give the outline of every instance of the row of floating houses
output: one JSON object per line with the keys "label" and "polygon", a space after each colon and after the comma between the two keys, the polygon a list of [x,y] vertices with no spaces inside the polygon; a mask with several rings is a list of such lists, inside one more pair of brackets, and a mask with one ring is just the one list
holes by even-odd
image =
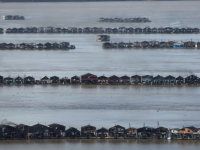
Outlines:
{"label": "row of floating houses", "polygon": [[16,15],[3,15],[2,18],[4,20],[25,20],[25,17],[24,16]]}
{"label": "row of floating houses", "polygon": [[75,45],[70,45],[70,43],[68,42],[54,43],[50,43],[48,42],[43,44],[41,43],[22,43],[18,44],[8,43],[0,43],[0,49],[75,49]]}
{"label": "row of floating houses", "polygon": [[130,77],[126,75],[119,77],[115,75],[108,77],[104,76],[104,75],[97,77],[96,75],[89,73],[80,76],[80,77],[75,75],[70,78],[64,77],[65,78],[60,78],[56,76],[49,77],[45,76],[41,77],[38,81],[34,77],[28,76],[23,78],[19,76],[15,78],[7,77],[0,76],[0,84],[12,85],[19,84],[17,85],[24,84],[82,84],[86,85],[90,84],[97,85],[97,84],[102,85],[153,85],[199,85],[200,83],[200,78],[195,75],[191,75],[186,77],[186,78],[180,76],[176,77],[170,75],[165,77],[159,75],[154,77],[150,75],[138,76],[140,75],[134,75]]}
{"label": "row of floating houses", "polygon": [[63,125],[57,124],[55,123],[47,125],[39,124],[39,123],[32,126],[30,126],[22,124],[11,126],[12,125],[1,124],[0,127],[0,140],[15,139],[65,139],[63,138],[72,139],[94,139],[98,138],[103,139],[109,138],[114,139],[122,138],[129,139],[164,139],[196,139],[200,139],[200,128],[192,127],[194,126],[180,128],[180,129],[177,128],[173,129],[169,129],[158,125],[157,128],[150,127],[143,125],[143,127],[139,128],[132,128],[129,123],[129,128],[126,129],[125,127],[118,125],[116,125],[108,129],[107,129],[103,127],[99,129],[96,129],[96,127],[91,125],[82,126],[80,131],[74,127],[70,127],[66,130],[65,126]]}
{"label": "row of floating houses", "polygon": [[36,28],[38,27],[14,28],[5,28],[7,29],[0,28],[0,33],[42,33],[89,33],[98,33],[117,34],[156,34],[158,33],[163,34],[165,33],[170,34],[174,33],[175,34],[182,34],[187,33],[185,34],[196,33],[200,33],[200,32],[199,28],[189,28],[191,27],[185,28],[174,28],[170,27],[152,28],[149,27],[141,28],[140,27],[136,28],[128,27],[130,28],[125,27],[113,28],[93,27],[88,27],[82,28],[72,27],[62,28],[58,27],[54,27],[48,26],[50,27],[42,27]]}
{"label": "row of floating houses", "polygon": [[99,22],[119,22],[123,23],[121,22],[132,23],[143,23],[150,22],[152,21],[148,19],[150,18],[143,17],[139,17],[125,18],[105,18],[101,17],[100,19],[99,17]]}
{"label": "row of floating houses", "polygon": [[120,43],[116,42],[114,43],[110,42],[106,42],[102,44],[102,48],[106,49],[119,48],[200,48],[200,42],[195,42],[191,40],[192,41],[185,41],[187,42],[179,41],[167,41],[169,42],[161,41],[150,41],[134,42],[127,42],[129,43],[122,42],[118,42]]}

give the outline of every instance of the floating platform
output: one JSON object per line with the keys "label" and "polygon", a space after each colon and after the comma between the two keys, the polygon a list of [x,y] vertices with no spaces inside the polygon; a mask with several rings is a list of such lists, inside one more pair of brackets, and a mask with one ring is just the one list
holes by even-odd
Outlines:
{"label": "floating platform", "polygon": [[125,18],[105,18],[101,17],[103,18],[99,18],[99,22],[106,22],[121,23],[145,23],[150,22],[152,21],[148,19],[150,18],[143,17],[139,17]]}

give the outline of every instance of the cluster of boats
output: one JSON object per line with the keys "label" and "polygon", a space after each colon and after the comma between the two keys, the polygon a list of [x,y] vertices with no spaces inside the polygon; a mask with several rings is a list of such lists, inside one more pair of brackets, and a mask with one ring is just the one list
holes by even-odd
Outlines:
{"label": "cluster of boats", "polygon": [[150,18],[142,17],[128,18],[105,18],[101,17],[100,19],[99,17],[99,22],[119,22],[117,23],[121,22],[122,24],[122,22],[131,23],[143,23],[150,22],[152,21],[148,19]]}
{"label": "cluster of boats", "polygon": [[138,28],[126,27],[112,28],[94,27],[87,27],[83,28],[71,27],[64,28],[56,27],[52,27],[48,26],[50,27],[42,27],[36,28],[38,27],[14,28],[5,28],[7,29],[0,28],[0,33],[42,33],[89,33],[98,33],[117,34],[159,34],[173,34],[171,33],[178,34],[184,34],[199,33],[199,28],[189,28],[191,27],[185,28],[175,28],[169,27],[153,28],[147,27],[143,28],[137,27]]}
{"label": "cluster of boats", "polygon": [[43,44],[41,43],[22,43],[18,44],[8,43],[0,43],[0,49],[4,49],[2,50],[7,49],[55,49],[53,50],[58,49],[75,49],[75,45],[70,45],[70,43],[68,42],[54,43],[50,43],[48,42]]}
{"label": "cluster of boats", "polygon": [[167,41],[169,42],[161,41],[144,41],[140,42],[132,42],[124,43],[126,42],[121,42],[117,43],[119,42],[114,43],[110,42],[106,42],[102,44],[102,48],[106,49],[119,48],[200,48],[200,42],[189,41],[185,42],[179,41]]}
{"label": "cluster of boats", "polygon": [[25,20],[25,17],[24,16],[16,15],[3,15],[2,18],[4,20]]}
{"label": "cluster of boats", "polygon": [[137,75],[129,76],[125,75],[120,77],[115,75],[113,75],[109,77],[102,75],[103,76],[99,76],[89,73],[87,73],[80,76],[73,76],[70,78],[66,77],[60,78],[58,76],[54,76],[48,77],[49,76],[44,76],[37,80],[32,76],[22,77],[18,76],[15,78],[9,77],[11,76],[7,77],[0,76],[0,84],[11,85],[33,84],[76,84],[91,85],[89,84],[98,85],[199,85],[200,83],[200,79],[199,77],[195,75],[191,75],[186,77],[185,78],[181,76],[175,77],[171,75],[166,76],[166,77],[158,75],[154,77],[151,75],[147,75],[141,76]]}
{"label": "cluster of boats", "polygon": [[69,127],[68,129],[63,125],[55,123],[47,125],[39,124],[39,123],[31,126],[23,124],[15,125],[17,124],[0,124],[0,140],[25,139],[27,140],[32,139],[87,139],[116,139],[120,138],[127,139],[163,139],[194,140],[199,140],[200,138],[200,128],[197,128],[193,126],[179,128],[175,128],[169,129],[165,127],[159,126],[159,121],[158,124],[156,128],[143,125],[143,127],[137,128],[132,127],[131,128],[130,123],[128,128],[126,128],[120,125],[116,125],[107,129],[107,128],[103,127],[99,129],[98,129],[94,126],[90,125],[82,126],[80,130],[74,127]]}

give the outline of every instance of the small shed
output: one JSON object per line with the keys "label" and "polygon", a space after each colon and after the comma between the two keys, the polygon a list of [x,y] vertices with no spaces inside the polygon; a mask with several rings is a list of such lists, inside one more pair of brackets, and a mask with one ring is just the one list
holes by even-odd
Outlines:
{"label": "small shed", "polygon": [[164,80],[164,84],[169,85],[174,85],[175,83],[175,79],[177,79],[173,76],[169,75],[165,77]]}
{"label": "small shed", "polygon": [[65,131],[65,134],[66,138],[70,138],[74,139],[75,138],[79,138],[81,136],[80,132],[77,128],[71,127]]}
{"label": "small shed", "polygon": [[185,84],[190,85],[195,85],[199,84],[199,77],[198,77],[195,75],[191,75],[185,78]]}
{"label": "small shed", "polygon": [[6,84],[14,84],[14,79],[10,77],[7,77],[3,79],[3,83]]}
{"label": "small shed", "polygon": [[50,81],[48,77],[46,76],[44,76],[40,78],[40,82],[41,84],[45,84],[50,83]]}
{"label": "small shed", "polygon": [[53,77],[50,77],[50,83],[56,83],[54,84],[59,83],[59,77],[55,76],[51,76]]}
{"label": "small shed", "polygon": [[118,85],[120,82],[120,78],[118,76],[114,75],[112,76],[110,76],[108,82],[109,84],[114,85]]}
{"label": "small shed", "polygon": [[103,127],[99,129],[95,132],[97,132],[96,136],[102,138],[108,137],[108,134],[109,130]]}
{"label": "small shed", "polygon": [[153,80],[153,76],[149,75],[144,75],[146,76],[142,76],[142,84],[145,85],[152,85]]}
{"label": "small shed", "polygon": [[71,84],[80,84],[80,77],[75,75],[71,77]]}
{"label": "small shed", "polygon": [[0,84],[3,84],[3,76],[0,76]]}
{"label": "small shed", "polygon": [[98,82],[97,76],[93,74],[89,73],[87,73],[82,75],[81,76],[81,83],[84,84],[97,84]]}
{"label": "small shed", "polygon": [[104,85],[108,84],[108,82],[109,78],[103,75],[99,77],[98,78],[98,84]]}
{"label": "small shed", "polygon": [[35,78],[34,78],[30,76],[26,77],[24,79],[24,84],[34,84],[35,82]]}
{"label": "small shed", "polygon": [[163,77],[159,75],[153,78],[153,84],[156,85],[163,85],[164,83],[164,77]]}
{"label": "small shed", "polygon": [[23,78],[22,78],[19,76],[14,79],[14,80],[16,84],[23,84],[24,80],[23,82]]}
{"label": "small shed", "polygon": [[119,125],[115,125],[114,127],[109,128],[109,136],[112,137],[116,138],[121,137],[125,137],[126,133],[125,127]]}
{"label": "small shed", "polygon": [[87,126],[82,126],[81,129],[81,137],[89,138],[94,137],[96,137],[96,127],[89,125],[85,125]]}
{"label": "small shed", "polygon": [[29,131],[31,140],[32,139],[45,139],[50,138],[51,129],[50,127],[37,123],[39,124],[36,124],[32,126],[30,126]]}
{"label": "small shed", "polygon": [[130,79],[130,77],[126,75],[125,75],[121,77],[120,78],[120,84],[124,85],[128,85],[131,84]]}
{"label": "small shed", "polygon": [[181,85],[185,83],[184,78],[182,76],[178,76],[175,80],[175,84],[177,85]]}
{"label": "small shed", "polygon": [[54,123],[47,126],[51,128],[50,133],[50,137],[53,138],[59,138],[64,137],[65,131],[65,126],[58,124]]}
{"label": "small shed", "polygon": [[131,84],[136,85],[141,85],[142,84],[141,80],[142,80],[141,76],[137,75],[133,75],[135,76],[131,76]]}

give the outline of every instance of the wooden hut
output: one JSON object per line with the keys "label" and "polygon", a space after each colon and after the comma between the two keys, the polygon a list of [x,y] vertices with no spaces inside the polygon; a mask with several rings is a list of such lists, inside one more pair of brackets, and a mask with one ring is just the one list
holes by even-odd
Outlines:
{"label": "wooden hut", "polygon": [[14,79],[10,77],[7,77],[3,79],[3,83],[6,84],[14,84]]}
{"label": "wooden hut", "polygon": [[198,77],[195,75],[191,75],[185,78],[185,84],[190,85],[195,85],[199,84],[199,77]]}
{"label": "wooden hut", "polygon": [[121,137],[125,137],[126,133],[125,127],[123,127],[119,125],[115,125],[114,127],[109,128],[109,136],[112,137],[116,138]]}
{"label": "wooden hut", "polygon": [[71,83],[69,78],[68,77],[64,77],[60,79],[60,84],[70,84]]}
{"label": "wooden hut", "polygon": [[168,129],[164,127],[159,127],[154,129],[153,128],[152,134],[153,132],[153,137],[157,138],[158,139],[168,138],[167,137]]}
{"label": "wooden hut", "polygon": [[132,127],[128,127],[130,128],[126,129],[126,137],[129,138],[137,138],[137,129]]}
{"label": "wooden hut", "polygon": [[71,84],[80,84],[80,77],[75,75],[76,76],[72,76],[71,79]]}
{"label": "wooden hut", "polygon": [[46,76],[44,76],[40,78],[40,82],[41,84],[45,84],[50,83],[50,81],[48,77]]}
{"label": "wooden hut", "polygon": [[3,76],[0,76],[0,84],[3,84]]}
{"label": "wooden hut", "polygon": [[174,76],[168,75],[170,76],[166,76],[164,79],[164,84],[167,85],[174,85],[175,83],[176,78]]}
{"label": "wooden hut", "polygon": [[153,132],[154,128],[146,126],[142,127],[137,129],[138,138],[145,139],[154,137],[153,136]]}
{"label": "wooden hut", "polygon": [[164,83],[164,77],[163,77],[159,75],[153,78],[153,84],[156,85],[163,85]]}
{"label": "wooden hut", "polygon": [[177,85],[181,85],[185,83],[184,78],[180,76],[178,76],[175,80],[175,84]]}
{"label": "wooden hut", "polygon": [[14,79],[14,80],[16,84],[23,84],[24,83],[23,78],[22,78],[19,76]]}
{"label": "wooden hut", "polygon": [[81,137],[89,138],[94,137],[96,137],[96,127],[89,125],[85,125],[87,126],[82,126],[81,129]]}
{"label": "wooden hut", "polygon": [[108,82],[109,84],[114,85],[118,85],[120,82],[120,78],[118,76],[114,75],[112,76],[110,76]]}
{"label": "wooden hut", "polygon": [[55,83],[56,84],[60,83],[59,80],[60,82],[59,77],[55,76],[51,76],[53,77],[50,77],[50,83]]}
{"label": "wooden hut", "polygon": [[146,76],[142,76],[142,84],[145,85],[152,85],[153,80],[153,76],[149,75],[144,75]]}
{"label": "wooden hut", "polygon": [[50,127],[37,123],[39,124],[36,124],[32,126],[30,126],[29,131],[31,140],[32,139],[45,139],[50,138],[51,129]]}
{"label": "wooden hut", "polygon": [[121,77],[120,78],[120,84],[124,85],[128,85],[131,84],[130,77],[126,75],[125,75]]}
{"label": "wooden hut", "polygon": [[84,84],[97,84],[98,82],[97,76],[90,73],[86,73],[86,74],[81,75],[81,83]]}
{"label": "wooden hut", "polygon": [[0,139],[4,140],[11,139],[18,139],[19,135],[18,137],[18,129],[14,127],[9,125],[1,124],[0,127]]}
{"label": "wooden hut", "polygon": [[73,127],[71,127],[65,131],[65,137],[68,138],[72,139],[76,138],[80,138],[81,135],[79,130]]}
{"label": "wooden hut", "polygon": [[22,124],[20,124],[15,127],[18,129],[19,133],[18,136],[19,134],[19,139],[29,139],[29,128],[30,126]]}
{"label": "wooden hut", "polygon": [[30,76],[26,77],[24,79],[24,84],[34,84],[35,82],[35,78],[34,78]]}
{"label": "wooden hut", "polygon": [[98,80],[98,84],[104,85],[109,84],[108,82],[109,78],[103,75],[97,78]]}
{"label": "wooden hut", "polygon": [[47,126],[51,128],[50,133],[50,137],[53,138],[60,138],[64,137],[65,131],[65,126],[58,124],[54,123]]}
{"label": "wooden hut", "polygon": [[99,129],[96,131],[96,136],[102,138],[108,137],[109,130],[103,127]]}
{"label": "wooden hut", "polygon": [[137,75],[133,75],[135,76],[131,76],[131,84],[136,85],[141,85],[142,84],[141,81],[142,81],[141,76]]}

